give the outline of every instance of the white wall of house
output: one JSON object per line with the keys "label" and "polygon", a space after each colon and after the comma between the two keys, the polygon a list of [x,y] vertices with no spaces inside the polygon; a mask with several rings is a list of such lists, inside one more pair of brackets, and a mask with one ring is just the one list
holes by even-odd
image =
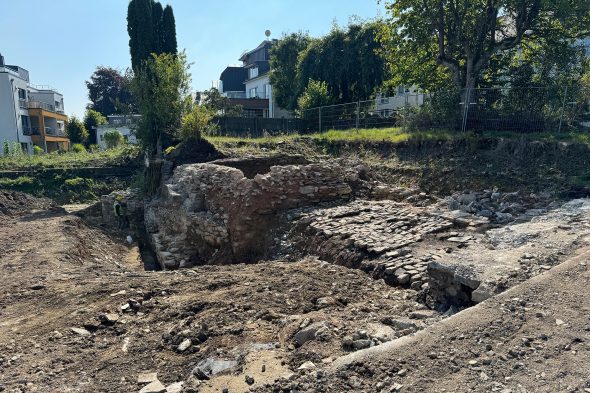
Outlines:
{"label": "white wall of house", "polygon": [[[247,80],[245,83],[246,89],[247,98],[267,98],[270,93],[270,84],[269,75],[267,74],[262,76]],[[256,89],[256,93],[253,92],[253,89]]]}
{"label": "white wall of house", "polygon": [[[10,144],[11,149],[15,142],[19,143],[31,153],[32,145],[31,137],[23,134],[22,120],[22,116],[28,116],[28,112],[25,101],[23,109],[19,101],[19,89],[28,90],[28,84],[27,80],[21,78],[18,73],[5,67],[0,67],[0,144],[3,144],[5,140]],[[4,150],[0,147],[0,156]]]}
{"label": "white wall of house", "polygon": [[405,88],[407,87],[399,86],[394,96],[386,96],[378,93],[375,99],[375,111],[379,116],[388,117],[393,114],[393,112],[406,106],[421,106],[424,102],[424,94],[419,93],[415,87]]}
{"label": "white wall of house", "polygon": [[99,146],[102,150],[106,150],[107,146],[104,137],[105,133],[111,130],[116,130],[120,132],[128,143],[133,144],[137,144],[137,139],[134,132],[134,128],[127,126],[116,126],[105,124],[106,125],[101,125],[97,127],[97,142]]}
{"label": "white wall of house", "polygon": [[32,101],[38,101],[47,104],[57,112],[64,112],[64,108],[63,97],[61,94],[51,90],[35,90],[31,89],[29,96]]}

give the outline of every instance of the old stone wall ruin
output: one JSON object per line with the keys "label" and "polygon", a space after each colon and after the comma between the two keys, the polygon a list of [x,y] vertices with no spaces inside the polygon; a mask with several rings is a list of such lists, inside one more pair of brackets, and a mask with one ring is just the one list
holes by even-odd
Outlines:
{"label": "old stone wall ruin", "polygon": [[161,196],[148,205],[145,212],[145,222],[148,235],[161,264],[170,269],[208,263],[250,262],[262,258],[272,241],[272,230],[277,224],[281,212],[291,209],[339,199],[348,199],[352,194],[354,185],[358,180],[358,174],[355,170],[345,169],[336,163],[272,166],[268,173],[258,174],[248,179],[242,170],[218,164],[210,163],[186,165],[176,168],[173,176],[164,184]]}

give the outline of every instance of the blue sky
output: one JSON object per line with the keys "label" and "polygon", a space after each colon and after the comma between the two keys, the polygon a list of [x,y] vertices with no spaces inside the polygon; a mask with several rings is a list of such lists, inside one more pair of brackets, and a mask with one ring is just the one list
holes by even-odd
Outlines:
{"label": "blue sky", "polygon": [[[34,0],[22,1],[0,0],[0,51],[4,56],[7,64],[15,64],[29,70],[32,84],[51,85],[64,94],[65,105],[67,114],[82,115],[88,101],[85,83],[98,65],[124,69],[129,66],[128,36],[126,29],[126,18],[127,0]],[[269,29],[272,33],[272,38],[279,38],[284,33],[306,31],[314,37],[328,33],[334,20],[341,25],[346,24],[351,16],[358,16],[365,19],[384,15],[384,6],[374,0],[169,0],[161,3],[172,5],[175,15],[179,48],[185,48],[190,62],[194,63],[191,68],[194,90],[206,90],[228,64],[236,64],[243,50],[255,48],[264,38],[264,30]]]}

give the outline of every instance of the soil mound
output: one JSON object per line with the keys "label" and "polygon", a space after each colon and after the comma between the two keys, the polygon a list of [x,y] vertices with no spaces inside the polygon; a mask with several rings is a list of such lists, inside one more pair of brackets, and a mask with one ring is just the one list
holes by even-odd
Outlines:
{"label": "soil mound", "polygon": [[45,210],[55,206],[54,202],[47,198],[38,198],[26,193],[12,191],[0,190],[0,216],[13,216],[29,212],[33,210]]}

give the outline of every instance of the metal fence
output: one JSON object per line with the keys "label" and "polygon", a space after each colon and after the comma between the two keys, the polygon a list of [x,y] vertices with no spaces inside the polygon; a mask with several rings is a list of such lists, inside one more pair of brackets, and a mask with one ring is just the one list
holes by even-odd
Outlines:
{"label": "metal fence", "polygon": [[399,127],[408,130],[424,130],[443,129],[451,131],[464,131],[559,132],[577,130],[590,131],[590,88],[578,86],[564,86],[557,88],[489,88],[467,89],[460,91],[441,91],[433,93],[404,93],[391,97],[382,97],[372,100],[314,108],[301,112],[301,117],[306,120],[307,132],[324,132],[330,130],[340,130],[366,128]]}
{"label": "metal fence", "polygon": [[411,131],[440,129],[461,132],[471,131],[480,132],[486,131],[535,132],[562,132],[574,130],[590,131],[590,88],[579,86],[562,86],[557,88],[536,87],[518,88],[489,88],[467,89],[460,91],[441,91],[433,93],[402,93],[389,97],[380,97],[370,100],[314,108],[298,113],[296,118],[287,119],[249,118],[237,118],[219,117],[214,119],[212,129],[216,135],[257,137],[266,135],[325,132],[331,130],[396,127]]}

